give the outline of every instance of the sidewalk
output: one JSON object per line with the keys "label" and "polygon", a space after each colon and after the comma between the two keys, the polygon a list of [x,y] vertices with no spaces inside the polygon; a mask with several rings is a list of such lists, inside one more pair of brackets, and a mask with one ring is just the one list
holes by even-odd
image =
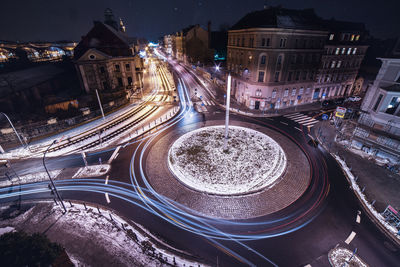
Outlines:
{"label": "sidewalk", "polygon": [[374,208],[378,213],[382,213],[389,204],[397,210],[400,210],[400,176],[392,172],[385,168],[378,165],[372,160],[361,156],[352,152],[342,144],[336,141],[337,130],[331,125],[329,121],[321,121],[312,128],[312,135],[318,139],[327,149],[331,153],[338,155],[346,164],[353,175],[360,189],[362,194],[364,194],[366,199]]}

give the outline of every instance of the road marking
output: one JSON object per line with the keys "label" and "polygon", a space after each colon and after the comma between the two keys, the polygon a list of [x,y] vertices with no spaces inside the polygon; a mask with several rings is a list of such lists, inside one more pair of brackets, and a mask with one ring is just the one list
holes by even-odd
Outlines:
{"label": "road marking", "polygon": [[362,222],[361,221],[361,219],[360,215],[357,214],[356,221],[358,223]]}
{"label": "road marking", "polygon": [[315,119],[308,117],[300,119],[296,120],[298,119],[293,120],[300,124],[302,123],[306,123],[315,121]]}
{"label": "road marking", "polygon": [[109,176],[108,174],[106,177],[105,184],[107,185],[108,184]]}
{"label": "road marking", "polygon": [[121,147],[122,146],[118,146],[114,151],[109,160],[108,159],[108,164],[109,164],[118,156],[118,152]]}
{"label": "road marking", "polygon": [[303,115],[299,113],[294,113],[292,114],[284,115],[284,117],[290,118],[300,116],[298,115]]}
{"label": "road marking", "polygon": [[305,126],[313,125],[314,124],[318,123],[318,121],[316,120],[302,124]]}
{"label": "road marking", "polygon": [[282,124],[287,125],[289,124],[281,121],[279,122]]}
{"label": "road marking", "polygon": [[107,203],[110,203],[110,199],[108,193],[105,193],[105,196]]}
{"label": "road marking", "polygon": [[296,129],[300,131],[301,131],[303,130],[297,127],[293,127]]}
{"label": "road marking", "polygon": [[353,240],[356,235],[356,234],[353,230],[345,241],[345,242],[348,246],[352,240]]}

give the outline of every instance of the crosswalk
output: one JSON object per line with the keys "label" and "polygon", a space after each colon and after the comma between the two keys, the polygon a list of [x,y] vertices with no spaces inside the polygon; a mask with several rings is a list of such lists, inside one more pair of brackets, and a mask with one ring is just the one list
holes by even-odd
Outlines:
{"label": "crosswalk", "polygon": [[291,113],[293,114],[284,115],[284,117],[294,121],[300,124],[301,125],[311,128],[312,127],[317,123],[318,123],[318,120],[315,119],[306,115],[299,113]]}
{"label": "crosswalk", "polygon": [[207,111],[207,106],[213,106],[217,105],[212,101],[210,100],[206,100],[202,99],[201,101],[197,102],[196,103],[196,110],[199,112],[207,112],[208,110]]}

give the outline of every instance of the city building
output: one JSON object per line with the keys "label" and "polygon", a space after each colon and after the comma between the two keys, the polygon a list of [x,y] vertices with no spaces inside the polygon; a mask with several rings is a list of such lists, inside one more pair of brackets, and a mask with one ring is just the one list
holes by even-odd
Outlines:
{"label": "city building", "polygon": [[163,37],[163,41],[165,52],[168,54],[166,55],[171,55],[172,53],[173,42],[172,37],[171,35],[166,35]]}
{"label": "city building", "polygon": [[80,76],[81,85],[87,93],[93,92],[97,89],[100,91],[125,91],[127,98],[139,88],[143,87],[143,62],[139,55],[139,44],[137,39],[128,37],[125,30],[122,20],[117,23],[110,9],[106,9],[104,22],[95,21],[92,29],[86,34],[75,48],[74,53],[76,68]]}
{"label": "city building", "polygon": [[[208,30],[203,29],[200,25],[192,25],[172,35],[171,41],[172,55],[177,59],[183,62],[196,64],[201,63],[208,63],[212,61],[213,57],[213,52],[210,48],[210,22],[208,25]],[[164,37],[164,41],[167,37]]]}
{"label": "city building", "polygon": [[[321,58],[321,62],[319,67],[313,92],[313,100],[345,96],[349,96],[353,94],[355,89],[354,84],[356,80],[359,69],[368,47],[364,41],[367,34],[364,24],[360,23],[345,22],[332,19],[322,21],[325,28],[329,30],[329,34],[324,46],[324,52]],[[360,91],[360,85],[357,85]]]}
{"label": "city building", "polygon": [[390,57],[383,57],[378,59],[382,62],[381,67],[372,86],[367,92],[361,106],[362,112],[359,118],[357,127],[354,132],[353,145],[359,146],[364,151],[382,158],[387,158],[394,162],[399,163],[400,159],[400,38],[393,49]]}
{"label": "city building", "polygon": [[[364,32],[357,28],[357,30],[342,28],[348,24],[344,22],[330,21],[324,20],[317,16],[313,9],[294,10],[277,7],[267,7],[263,10],[249,13],[236,23],[228,32],[228,44],[227,67],[232,76],[232,93],[238,102],[245,105],[251,109],[259,109],[263,110],[284,108],[297,105],[319,101],[323,98],[341,96],[345,94],[350,94],[350,90],[346,91],[342,84],[351,86],[356,77],[353,72],[357,73],[359,62],[354,63],[355,59],[362,60],[362,56],[365,51],[359,47]],[[348,58],[340,59],[343,48]],[[341,45],[339,55],[335,55],[338,45]],[[345,39],[341,40],[342,36],[338,33],[344,33]],[[351,42],[352,46],[347,42]]]}

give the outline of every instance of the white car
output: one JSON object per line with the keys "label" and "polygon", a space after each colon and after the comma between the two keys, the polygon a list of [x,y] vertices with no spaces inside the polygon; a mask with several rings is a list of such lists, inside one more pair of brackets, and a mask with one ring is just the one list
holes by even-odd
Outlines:
{"label": "white car", "polygon": [[357,96],[354,96],[347,98],[347,102],[348,101],[356,102],[361,100],[361,97]]}

